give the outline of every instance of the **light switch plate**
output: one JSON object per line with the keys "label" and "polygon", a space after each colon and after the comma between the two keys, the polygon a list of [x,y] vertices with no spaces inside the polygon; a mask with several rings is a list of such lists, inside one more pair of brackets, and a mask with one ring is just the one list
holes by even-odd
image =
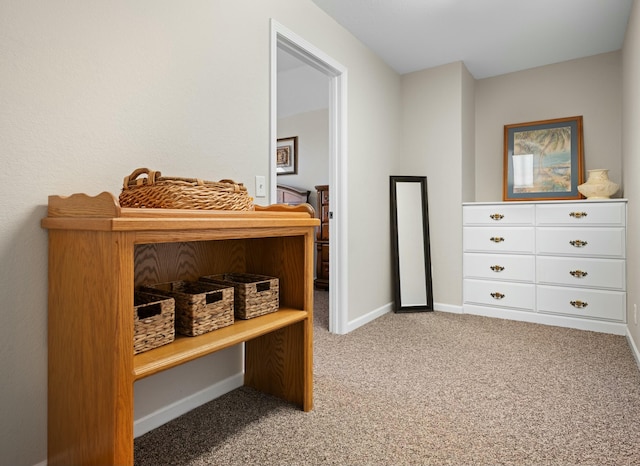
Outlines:
{"label": "light switch plate", "polygon": [[256,197],[266,197],[266,188],[265,183],[266,185],[265,177],[263,176],[255,176],[255,189]]}

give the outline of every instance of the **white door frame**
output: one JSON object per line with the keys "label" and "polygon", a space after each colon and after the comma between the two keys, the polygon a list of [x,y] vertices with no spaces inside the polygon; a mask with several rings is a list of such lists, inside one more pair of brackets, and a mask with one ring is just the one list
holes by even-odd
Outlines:
{"label": "white door frame", "polygon": [[271,19],[270,88],[270,202],[275,204],[277,179],[275,158],[277,134],[277,49],[281,48],[329,77],[330,86],[329,99],[329,182],[331,193],[329,232],[330,237],[329,308],[329,332],[343,334],[348,332],[348,260],[346,247],[347,243],[347,75],[346,68],[317,48],[273,19]]}

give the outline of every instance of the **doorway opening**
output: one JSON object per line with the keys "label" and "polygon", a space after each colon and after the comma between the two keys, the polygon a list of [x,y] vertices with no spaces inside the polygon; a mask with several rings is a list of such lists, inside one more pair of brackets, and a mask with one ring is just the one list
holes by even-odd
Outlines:
{"label": "doorway opening", "polygon": [[343,334],[347,332],[348,325],[347,305],[348,301],[347,286],[348,273],[346,247],[347,241],[347,165],[346,132],[347,118],[347,72],[346,68],[299,36],[272,19],[271,28],[270,151],[270,202],[275,203],[277,198],[276,191],[277,179],[276,152],[277,130],[277,64],[278,50],[282,50],[329,77],[329,100],[328,109],[329,131],[329,186],[331,191],[329,233],[331,240],[329,251],[329,332]]}

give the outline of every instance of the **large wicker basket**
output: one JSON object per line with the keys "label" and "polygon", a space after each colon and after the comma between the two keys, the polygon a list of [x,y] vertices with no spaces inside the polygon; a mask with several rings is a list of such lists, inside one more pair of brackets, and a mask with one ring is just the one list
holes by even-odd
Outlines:
{"label": "large wicker basket", "polygon": [[228,180],[223,180],[216,182],[192,178],[162,177],[160,171],[153,171],[146,168],[138,168],[130,175],[124,178],[123,188],[119,198],[121,207],[181,209],[222,210],[231,210],[244,211],[253,210],[253,199],[249,196],[246,188],[243,184]]}
{"label": "large wicker basket", "polygon": [[175,328],[178,333],[189,336],[197,336],[230,325],[234,323],[234,288],[227,285],[194,281],[176,281],[143,286],[142,290],[175,298]]}
{"label": "large wicker basket", "polygon": [[279,307],[279,278],[262,275],[242,273],[226,273],[224,274],[204,276],[199,278],[204,282],[209,282],[222,284],[234,287],[234,309],[235,317],[242,319],[249,319],[277,311]]}

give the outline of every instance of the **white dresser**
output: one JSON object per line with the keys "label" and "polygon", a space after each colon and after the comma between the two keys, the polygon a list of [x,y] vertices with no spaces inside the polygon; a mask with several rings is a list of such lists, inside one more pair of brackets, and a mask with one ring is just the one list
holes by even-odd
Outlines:
{"label": "white dresser", "polygon": [[599,201],[558,201],[503,203],[463,203],[463,305],[465,313],[477,314],[624,335],[626,331],[626,263],[625,258],[626,212],[626,200],[615,199]]}

